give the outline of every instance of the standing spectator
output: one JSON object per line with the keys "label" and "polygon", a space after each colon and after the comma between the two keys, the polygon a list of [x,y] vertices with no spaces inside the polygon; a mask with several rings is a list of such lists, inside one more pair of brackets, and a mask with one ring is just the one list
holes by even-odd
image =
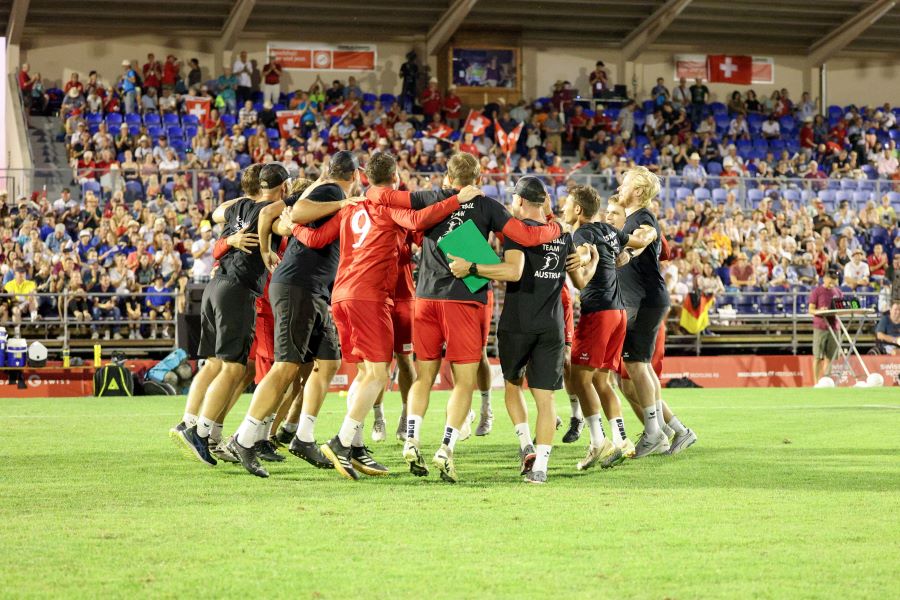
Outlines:
{"label": "standing spectator", "polygon": [[251,99],[252,73],[252,65],[248,59],[246,51],[241,51],[233,63],[232,70],[233,74],[237,77],[236,96],[236,105],[243,106],[245,101]]}
{"label": "standing spectator", "polygon": [[609,90],[608,78],[603,61],[597,61],[595,65],[595,69],[590,73],[589,80],[592,92],[592,98],[597,99],[602,98],[605,92]]}
{"label": "standing spectator", "polygon": [[823,278],[823,283],[812,290],[808,299],[809,312],[813,317],[813,354],[814,358],[813,369],[814,382],[818,382],[821,377],[829,376],[831,372],[831,363],[838,351],[838,346],[833,334],[836,329],[835,317],[824,318],[818,314],[822,311],[831,309],[833,299],[842,297],[842,291],[837,288],[838,272],[830,269]]}
{"label": "standing spectator", "polygon": [[876,338],[885,354],[893,356],[900,354],[900,300],[896,299],[892,301],[889,312],[883,315],[876,327]]}
{"label": "standing spectator", "polygon": [[545,141],[553,150],[556,155],[562,154],[562,134],[565,128],[561,118],[560,119],[559,111],[553,108],[548,117],[543,121],[542,128],[545,137]]}
{"label": "standing spectator", "polygon": [[187,82],[189,88],[197,88],[201,85],[202,79],[202,73],[198,58],[191,58],[189,61],[189,68]]}
{"label": "standing spectator", "polygon": [[444,98],[442,107],[444,115],[444,119],[447,124],[455,130],[459,129],[461,119],[462,105],[462,101],[456,93],[456,85],[450,85]]}
{"label": "standing spectator", "polygon": [[433,118],[433,115],[437,114],[441,111],[442,100],[440,92],[438,88],[438,80],[433,77],[429,80],[428,86],[422,92],[420,100],[423,112],[426,118],[426,122],[430,122]]}
{"label": "standing spectator", "polygon": [[273,106],[279,103],[281,90],[281,79],[283,68],[274,53],[270,53],[268,62],[263,66],[264,94],[264,101],[270,102]]}
{"label": "standing spectator", "polygon": [[143,90],[145,92],[151,88],[161,88],[162,66],[153,53],[147,54],[147,62],[142,66]]}
{"label": "standing spectator", "polygon": [[193,282],[199,284],[208,283],[214,262],[213,253],[213,248],[212,229],[208,221],[203,221],[200,226],[200,239],[194,241],[191,247],[191,251],[194,261],[191,273]]}
{"label": "standing spectator", "polygon": [[866,288],[869,284],[870,273],[868,264],[864,260],[864,251],[860,248],[856,248],[852,253],[851,262],[847,263],[844,268],[844,276],[842,288],[846,291],[850,292]]}
{"label": "standing spectator", "polygon": [[656,79],[656,84],[651,91],[651,98],[657,107],[661,107],[669,100],[670,96],[669,91],[664,84],[664,78],[661,77]]}
{"label": "standing spectator", "polygon": [[802,148],[811,149],[816,146],[815,135],[813,125],[814,117],[805,117],[803,120],[803,125],[800,130],[800,144]]}
{"label": "standing spectator", "polygon": [[678,86],[675,87],[672,93],[672,101],[674,106],[679,109],[687,107],[690,103],[691,94],[689,88],[688,89],[686,78],[680,78]]}
{"label": "standing spectator", "polygon": [[231,67],[225,66],[223,75],[219,76],[217,80],[217,89],[218,93],[217,100],[217,106],[220,99],[226,111],[233,114],[237,111],[237,97],[236,92],[239,80],[233,73]]}
{"label": "standing spectator", "polygon": [[697,78],[694,85],[690,86],[691,104],[691,122],[696,124],[699,123],[708,100],[710,91],[707,86],[703,84],[702,78]]}
{"label": "standing spectator", "polygon": [[23,63],[18,74],[18,85],[25,103],[26,111],[30,110],[32,102],[32,92],[36,83],[40,80],[40,74],[34,75],[30,75],[30,65],[27,63]]}
{"label": "standing spectator", "polygon": [[174,55],[167,55],[165,63],[163,64],[161,81],[163,89],[174,90],[180,76],[181,64]]}
{"label": "standing spectator", "polygon": [[808,118],[811,122],[817,113],[817,102],[811,99],[809,92],[803,92],[801,96],[801,101],[795,106],[796,115],[799,120],[804,121]]}
{"label": "standing spectator", "polygon": [[363,94],[362,90],[359,86],[355,76],[349,76],[347,85],[344,87],[343,94],[345,100],[350,99],[355,99],[361,101]]}
{"label": "standing spectator", "polygon": [[633,100],[628,100],[621,109],[617,118],[618,131],[622,138],[627,141],[631,138],[635,126],[634,115],[634,108],[635,104]]}
{"label": "standing spectator", "polygon": [[132,69],[131,62],[127,59],[122,61],[123,73],[118,85],[124,100],[125,110],[126,114],[135,113],[137,89],[137,73]]}

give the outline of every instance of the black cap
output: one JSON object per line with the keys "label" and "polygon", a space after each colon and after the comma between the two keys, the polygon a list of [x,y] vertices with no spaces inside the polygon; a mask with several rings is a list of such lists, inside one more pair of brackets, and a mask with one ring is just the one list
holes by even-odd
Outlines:
{"label": "black cap", "polygon": [[546,198],[546,191],[544,185],[537,177],[531,176],[526,176],[519,179],[514,189],[514,194],[518,195],[527,201],[534,203],[543,203]]}
{"label": "black cap", "polygon": [[260,169],[259,178],[260,188],[264,190],[269,190],[277,188],[290,178],[290,174],[284,166],[279,163],[267,163]]}
{"label": "black cap", "polygon": [[834,279],[839,279],[840,275],[840,271],[838,269],[832,268],[827,270],[826,275],[826,276],[830,277]]}

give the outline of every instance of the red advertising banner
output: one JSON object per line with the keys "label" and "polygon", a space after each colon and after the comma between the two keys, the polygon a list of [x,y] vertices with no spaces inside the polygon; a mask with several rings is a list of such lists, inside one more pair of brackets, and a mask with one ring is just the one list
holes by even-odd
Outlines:
{"label": "red advertising banner", "polygon": [[306,44],[272,42],[267,45],[267,53],[274,56],[284,69],[303,70],[338,70],[369,71],[374,70],[377,58],[376,46],[372,45],[340,45]]}

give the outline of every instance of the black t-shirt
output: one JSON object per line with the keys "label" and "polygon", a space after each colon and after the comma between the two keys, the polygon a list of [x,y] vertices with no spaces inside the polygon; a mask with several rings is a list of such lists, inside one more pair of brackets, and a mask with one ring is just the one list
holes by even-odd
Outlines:
{"label": "black t-shirt", "polygon": [[438,225],[427,231],[423,241],[422,254],[416,292],[417,297],[461,301],[475,301],[487,304],[487,286],[472,294],[461,279],[454,277],[450,271],[447,259],[437,245],[438,241],[448,233],[468,220],[472,220],[486,240],[491,231],[500,232],[512,216],[499,202],[491,198],[480,196],[465,204]]}
{"label": "black t-shirt", "polygon": [[[237,281],[249,289],[257,297],[263,293],[267,272],[260,251],[255,251],[249,254],[239,251],[228,251],[219,261],[219,266],[216,277],[225,277]],[[225,214],[226,220],[222,236],[226,237],[243,230],[253,232],[258,231],[259,213],[271,202],[257,202],[250,198],[242,197],[226,210]],[[280,236],[273,235],[272,243],[276,248],[280,243]]]}
{"label": "black t-shirt", "polygon": [[[524,252],[525,261],[521,279],[507,284],[503,310],[499,320],[498,329],[524,333],[538,333],[550,330],[562,331],[564,325],[562,304],[560,298],[565,281],[567,256],[575,251],[572,236],[565,232],[554,241],[538,246],[526,248],[506,237],[503,246],[504,251],[517,250]],[[526,219],[525,224],[540,226],[545,223]]]}
{"label": "black t-shirt", "polygon": [[[884,334],[895,338],[900,335],[900,325],[893,322],[889,314],[883,314],[876,327],[876,332]],[[890,343],[886,343],[890,345],[897,345]]]}
{"label": "black t-shirt", "polygon": [[701,85],[695,84],[689,88],[691,96],[692,103],[699,104],[704,103],[706,97],[709,93],[709,89],[705,85]]}
{"label": "black t-shirt", "polygon": [[659,266],[660,240],[662,234],[655,216],[644,207],[627,216],[623,230],[624,234],[631,234],[642,225],[649,225],[657,231],[657,238],[638,256],[633,259],[618,271],[619,283],[623,302],[626,307],[665,307],[670,305],[670,298]]}
{"label": "black t-shirt", "polygon": [[[339,262],[339,239],[320,249],[309,248],[292,236],[281,262],[272,275],[271,282],[305,288],[309,293],[325,297],[329,302]],[[342,189],[336,184],[324,184],[312,191],[308,197],[310,201],[325,202],[343,200],[345,196]],[[331,219],[331,214],[307,225],[311,228],[318,228]],[[292,196],[285,200],[286,205],[293,206],[300,196]]]}
{"label": "black t-shirt", "polygon": [[574,245],[579,246],[586,244],[596,245],[599,257],[599,261],[594,275],[581,292],[581,310],[582,314],[606,310],[620,310],[624,308],[619,288],[618,277],[615,260],[627,243],[629,236],[608,224],[599,222],[583,224],[573,233]]}

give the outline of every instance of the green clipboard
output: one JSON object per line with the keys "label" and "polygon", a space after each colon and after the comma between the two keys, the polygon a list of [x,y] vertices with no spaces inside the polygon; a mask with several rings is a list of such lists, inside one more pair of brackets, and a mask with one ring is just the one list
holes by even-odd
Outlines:
{"label": "green clipboard", "polygon": [[[447,233],[437,244],[445,255],[449,254],[479,264],[497,264],[501,262],[494,250],[481,233],[472,220],[467,220],[460,226]],[[488,283],[489,279],[476,275],[470,275],[462,279],[463,282],[472,293],[476,293]]]}

